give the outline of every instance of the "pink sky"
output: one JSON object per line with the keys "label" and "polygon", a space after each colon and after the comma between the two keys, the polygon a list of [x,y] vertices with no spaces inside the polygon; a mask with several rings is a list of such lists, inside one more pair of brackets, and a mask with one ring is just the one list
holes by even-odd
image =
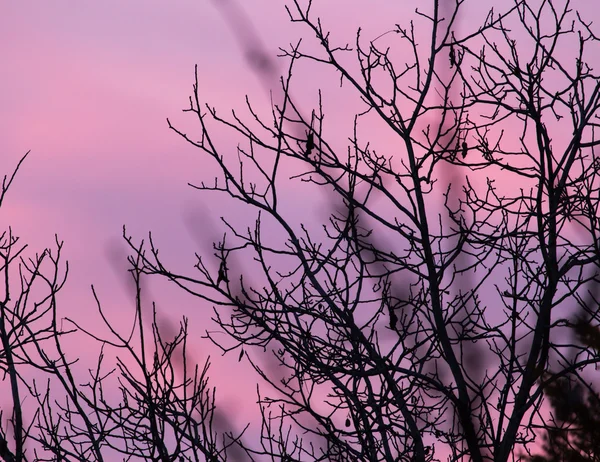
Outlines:
{"label": "pink sky", "polygon": [[[182,212],[200,202],[217,218],[221,205],[188,188],[187,183],[207,178],[206,169],[214,168],[167,127],[166,116],[178,126],[193,130],[197,125],[180,111],[187,106],[192,89],[194,64],[199,64],[200,89],[205,101],[220,108],[222,113],[242,106],[247,93],[259,109],[268,109],[269,99],[262,82],[248,66],[228,24],[212,2],[187,0],[173,2],[104,0],[100,2],[11,2],[0,5],[0,51],[4,59],[0,100],[0,172],[9,172],[26,151],[32,151],[11,189],[0,220],[4,228],[8,223],[35,251],[53,245],[55,232],[65,242],[64,253],[70,264],[70,277],[60,299],[62,313],[83,322],[97,320],[89,284],[94,284],[106,310],[117,319],[129,319],[131,303],[107,257],[107,246],[119,242],[123,223],[138,241],[151,230],[176,269],[191,268],[195,247],[182,222]],[[404,13],[400,6],[377,0],[377,14],[365,17],[361,3],[337,0],[317,9],[326,24],[338,33],[341,41],[352,41],[358,25],[378,33],[383,26],[387,31]],[[262,0],[254,2],[246,11],[268,51],[274,56],[279,48],[307,34],[299,24],[290,26],[283,6]],[[166,295],[153,290],[152,295],[174,312],[206,320],[211,310],[177,292]],[[317,66],[300,73],[294,94],[311,96],[304,108],[309,111],[319,86],[335,88],[338,82],[330,71],[321,77],[330,80],[321,86]],[[230,367],[231,361],[214,361],[213,372],[222,396],[239,397],[239,390],[228,390],[228,378],[236,377],[243,366]],[[349,133],[340,120],[351,123],[352,113],[345,111],[345,101],[331,97],[330,127],[338,132],[342,142]],[[254,386],[247,390],[254,399]]]}
{"label": "pink sky", "polygon": [[[107,258],[107,245],[119,241],[123,223],[138,241],[151,229],[179,268],[191,268],[195,249],[182,223],[183,206],[203,200],[186,185],[197,178],[205,166],[198,156],[167,127],[166,116],[185,124],[183,109],[192,90],[194,64],[201,64],[201,83],[210,101],[227,109],[243,99],[245,93],[262,95],[258,80],[249,72],[228,28],[210,2],[104,1],[100,2],[29,2],[7,3],[0,6],[0,47],[4,62],[0,95],[0,145],[2,174],[7,173],[28,149],[32,151],[8,196],[1,218],[3,229],[9,223],[36,251],[53,244],[55,232],[65,241],[64,251],[72,272],[60,299],[60,312],[90,326],[97,318],[89,284],[94,283],[105,308],[116,322],[131,319],[131,301]],[[196,321],[194,328],[204,330],[210,306],[198,307],[198,303],[179,293],[153,292],[162,308],[168,308],[176,323],[184,313]],[[243,366],[231,367],[231,361],[213,361],[213,373],[221,398],[238,406],[253,403],[240,400],[239,373]],[[209,350],[218,355],[207,343],[206,348],[198,352],[196,360],[203,361]],[[254,399],[255,389],[250,386],[246,392]],[[266,18],[254,11],[258,23]],[[212,210],[217,213],[219,204],[212,204]]]}
{"label": "pink sky", "polygon": [[[53,244],[55,232],[65,241],[64,254],[70,265],[70,278],[59,299],[61,313],[91,327],[98,319],[90,288],[94,283],[104,307],[116,324],[131,320],[131,301],[107,256],[107,248],[120,240],[123,223],[138,241],[151,230],[176,269],[191,268],[196,247],[183,226],[182,211],[207,200],[186,185],[206,176],[207,163],[167,127],[166,116],[179,126],[193,129],[196,125],[180,111],[187,106],[192,89],[194,64],[199,64],[200,86],[204,100],[226,112],[232,107],[241,107],[247,93],[260,108],[268,109],[269,99],[260,79],[250,70],[230,28],[212,2],[186,0],[173,2],[104,0],[100,2],[11,2],[0,5],[0,52],[4,60],[0,98],[0,171],[7,174],[26,151],[32,151],[15,181],[0,215],[2,227],[9,225],[36,251]],[[223,358],[207,343],[203,343],[195,358],[200,362],[212,351],[213,359],[212,376],[222,402],[238,410],[236,424],[243,424],[255,410],[255,390],[248,367],[238,364],[236,358]],[[301,37],[302,27],[290,27],[285,9],[263,0],[253,2],[247,13],[269,52],[275,55],[278,48]],[[178,292],[151,289],[161,308],[170,310],[176,323],[183,314],[191,317],[199,331],[209,327],[210,306],[202,305]],[[319,13],[349,41],[358,25],[379,27],[380,15],[365,20],[358,12],[359,2],[335,2]],[[93,360],[97,345],[78,343],[78,353]],[[378,1],[381,15],[400,12],[398,7]],[[220,213],[219,202],[205,203],[215,219]],[[310,91],[314,100],[317,86],[296,87],[296,92]],[[246,394],[240,393],[240,382],[248,382]],[[314,73],[305,82],[319,82]]]}
{"label": "pink sky", "polygon": [[[89,285],[94,283],[107,311],[117,320],[130,311],[131,303],[107,257],[107,247],[120,239],[123,223],[136,240],[146,237],[150,230],[175,269],[187,270],[193,263],[193,252],[197,250],[182,221],[182,212],[201,203],[217,219],[221,205],[190,189],[186,183],[208,178],[203,157],[167,128],[166,116],[176,125],[191,130],[196,126],[182,111],[192,90],[194,64],[199,64],[200,89],[205,101],[221,109],[224,115],[231,107],[240,108],[247,93],[258,107],[266,111],[270,102],[261,81],[249,68],[229,26],[211,1],[105,0],[93,2],[37,1],[22,0],[0,4],[0,54],[3,60],[0,93],[0,174],[8,173],[27,150],[32,151],[11,190],[0,216],[2,230],[9,224],[35,251],[52,245],[55,232],[65,241],[65,255],[71,266],[70,279],[60,298],[63,313],[85,323],[97,319]],[[356,29],[362,25],[366,34],[387,31],[406,19],[417,3],[372,1],[365,15],[365,2],[338,0],[315,5],[326,26],[336,33],[340,43],[353,40]],[[264,0],[253,0],[245,10],[270,53],[308,34],[303,27],[289,24],[283,3]],[[332,89],[327,122],[342,143],[351,133],[349,104],[333,92],[339,81],[333,73],[315,66],[300,71],[294,93],[311,99],[303,108],[311,110],[318,87]],[[197,357],[199,361],[213,350],[213,378],[220,396],[229,403],[254,409],[255,386],[249,385],[246,398],[239,393],[240,376],[250,371],[233,357],[225,360],[205,343]],[[152,296],[178,320],[181,314],[189,315],[203,331],[211,308],[158,285],[152,288]],[[476,2],[481,11],[469,10],[474,15],[486,10],[491,2]],[[379,142],[387,136],[382,130]]]}

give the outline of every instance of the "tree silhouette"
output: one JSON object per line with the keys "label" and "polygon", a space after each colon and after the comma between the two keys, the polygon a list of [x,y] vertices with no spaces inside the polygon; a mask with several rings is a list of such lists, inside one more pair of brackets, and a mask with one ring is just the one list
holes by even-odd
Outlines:
{"label": "tree silhouette", "polygon": [[[112,326],[94,289],[93,293],[105,334],[78,321],[58,317],[56,296],[67,276],[58,239],[55,248],[26,261],[9,229],[0,247],[5,296],[0,308],[1,365],[12,401],[12,414],[0,430],[0,456],[5,460],[115,460],[188,461],[263,460],[402,461],[463,460],[504,462],[530,450],[541,428],[548,458],[594,456],[596,403],[583,374],[599,362],[595,327],[598,323],[600,163],[595,135],[600,108],[600,77],[589,62],[599,41],[589,23],[564,0],[521,1],[456,28],[468,1],[419,3],[411,20],[378,34],[359,29],[353,45],[341,45],[313,10],[313,3],[292,0],[287,10],[292,24],[303,28],[313,38],[280,50],[289,67],[281,82],[282,97],[273,102],[267,117],[247,99],[248,120],[236,112],[226,117],[202,103],[197,74],[188,112],[198,119],[198,133],[185,134],[169,121],[169,126],[219,168],[219,177],[193,185],[208,199],[220,195],[254,213],[251,222],[242,224],[240,209],[223,207],[224,238],[214,244],[214,255],[196,255],[194,271],[176,271],[166,263],[152,236],[141,244],[122,230],[131,254],[128,258],[133,300],[131,326]],[[153,275],[166,279],[199,300],[199,310],[212,308],[219,333],[206,329],[205,336],[223,351],[249,363],[257,373],[260,437],[234,434],[214,403],[215,390],[208,385],[208,362],[198,367],[186,345],[191,331],[185,318],[177,328],[154,308],[147,312],[142,281]],[[334,71],[346,102],[354,95],[358,107],[343,147],[325,116],[329,94],[319,92],[316,101],[294,99],[291,90],[304,64]],[[82,334],[98,343],[101,353],[83,382],[77,378],[77,358],[65,353],[66,338]],[[294,201],[314,201],[321,190],[327,194],[328,217],[302,216]],[[276,69],[259,49],[247,50],[261,76]],[[567,340],[575,310],[580,312],[577,343]],[[215,125],[232,131],[230,137],[213,136]],[[25,370],[34,370],[46,379],[28,379]],[[235,136],[240,141],[233,156],[229,142]],[[0,205],[14,175],[3,183]],[[23,395],[35,398],[32,409],[25,405]],[[545,393],[553,409],[542,406]]]}
{"label": "tree silhouette", "polygon": [[[92,291],[103,325],[95,324],[93,329],[59,315],[58,304],[59,294],[66,281],[69,267],[62,257],[63,243],[56,238],[56,246],[31,257],[26,256],[26,245],[8,228],[0,237],[0,275],[3,281],[0,302],[0,364],[2,388],[0,407],[0,459],[7,462],[40,461],[106,461],[110,460],[187,461],[226,461],[229,456],[239,454],[237,440],[243,435],[233,435],[227,416],[215,409],[215,389],[208,384],[209,359],[202,365],[197,364],[188,350],[188,322],[186,318],[177,326],[170,320],[160,318],[153,304],[150,313],[144,306],[139,260],[129,257],[130,286],[134,295],[131,325],[116,324],[108,318],[93,287]],[[97,364],[85,364],[86,376],[77,367],[78,359],[69,341],[97,341],[99,352]],[[10,177],[5,176],[0,191],[0,206],[27,154]],[[2,412],[6,407],[11,413]]]}
{"label": "tree silhouette", "polygon": [[[143,272],[162,276],[214,307],[215,319],[229,340],[209,332],[205,335],[226,352],[244,348],[244,356],[274,392],[258,396],[263,416],[262,446],[271,458],[330,460],[433,460],[439,458],[506,461],[535,440],[535,430],[552,422],[542,406],[543,390],[562,386],[562,377],[599,361],[590,345],[564,345],[565,328],[574,309],[583,309],[591,320],[598,320],[598,302],[584,297],[598,282],[598,160],[595,148],[600,86],[589,59],[598,40],[590,25],[566,1],[516,2],[505,9],[455,28],[466,2],[419,4],[412,21],[395,25],[382,34],[358,30],[353,45],[340,43],[314,11],[312,2],[291,1],[288,17],[316,40],[280,49],[289,66],[281,81],[282,95],[266,118],[247,98],[248,122],[236,111],[228,117],[202,102],[197,76],[188,111],[198,119],[198,134],[184,133],[169,121],[170,127],[221,169],[219,177],[192,185],[208,198],[221,194],[254,211],[256,219],[240,227],[224,212],[226,238],[214,244],[214,257],[198,255],[195,273],[174,271],[163,261],[153,240],[142,250],[125,234],[132,249],[138,249]],[[315,102],[293,98],[291,90],[303,64],[324,66],[338,76],[344,98],[356,97],[359,105],[347,146],[342,148],[326,119],[327,96],[319,92]],[[285,193],[293,183],[296,197],[310,198],[313,190],[329,193],[330,216],[320,223],[314,216],[300,222],[295,206],[286,206]],[[225,140],[212,134],[214,125],[221,125],[240,139],[235,156]],[[377,124],[386,137],[384,144],[367,138]],[[229,270],[227,284],[218,284],[217,271],[224,264]],[[266,364],[251,354],[270,350],[273,364]],[[578,51],[569,57],[558,52],[568,47]]]}

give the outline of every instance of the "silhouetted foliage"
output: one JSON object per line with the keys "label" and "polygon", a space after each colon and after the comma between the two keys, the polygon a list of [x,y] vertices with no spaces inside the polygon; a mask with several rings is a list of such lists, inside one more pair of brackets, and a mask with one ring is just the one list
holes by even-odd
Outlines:
{"label": "silhouetted foliage", "polygon": [[[561,462],[565,461],[580,462],[597,461],[600,457],[600,395],[593,385],[579,378],[575,378],[570,375],[565,375],[550,383],[544,390],[552,409],[550,421],[544,427],[543,437],[542,454],[532,455],[530,450],[525,459],[534,462]],[[578,317],[573,327],[579,341],[586,346],[593,348],[600,356],[600,329],[596,326],[591,325],[584,317]],[[542,378],[546,380],[553,375],[549,373]]]}

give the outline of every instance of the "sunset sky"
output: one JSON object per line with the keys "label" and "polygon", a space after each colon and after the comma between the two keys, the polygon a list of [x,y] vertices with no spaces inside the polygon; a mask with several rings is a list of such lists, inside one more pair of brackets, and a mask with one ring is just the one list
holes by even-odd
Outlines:
{"label": "sunset sky", "polygon": [[[55,233],[65,244],[63,252],[70,265],[69,281],[59,297],[59,312],[91,327],[99,320],[89,285],[94,284],[104,307],[116,324],[131,322],[133,302],[123,283],[125,263],[121,235],[123,224],[137,242],[151,230],[161,249],[176,269],[191,269],[197,247],[183,223],[187,212],[201,218],[200,235],[208,238],[203,252],[208,253],[211,238],[221,237],[217,220],[223,207],[218,198],[205,196],[192,190],[186,183],[209,179],[206,174],[212,168],[200,154],[167,128],[167,116],[176,126],[199,133],[193,119],[182,113],[192,92],[195,64],[199,65],[199,86],[204,101],[226,113],[231,108],[242,108],[247,94],[259,109],[269,110],[269,88],[276,87],[276,80],[266,80],[254,72],[243,55],[238,28],[227,1],[221,10],[210,0],[189,0],[172,2],[104,0],[100,2],[8,2],[0,5],[0,52],[4,60],[0,96],[0,174],[9,174],[24,153],[31,150],[1,210],[0,221],[3,229],[9,224],[33,252],[53,246]],[[365,17],[362,2],[338,1],[316,6],[320,17],[339,37],[340,42],[352,41],[359,25],[374,34],[390,29],[406,11],[395,2],[377,1],[377,13]],[[282,3],[259,0],[241,11],[252,26],[265,51],[275,58],[279,48],[308,35],[300,25],[291,25]],[[202,363],[210,351],[213,358],[213,377],[222,401],[239,411],[249,407],[254,410],[255,387],[249,382],[246,398],[239,391],[240,378],[250,372],[233,357],[225,360],[205,342],[199,345],[195,359]],[[190,316],[198,333],[207,329],[211,308],[176,291],[168,291],[158,282],[150,287],[152,297],[177,323],[181,315]],[[308,67],[293,90],[311,97],[304,110],[311,111],[317,88],[337,88],[336,75]],[[343,141],[348,135],[353,115],[345,101],[330,95],[330,125]],[[77,353],[93,361],[98,348],[94,342],[77,342]],[[297,199],[296,206],[310,216],[313,211]],[[279,59],[277,71],[284,74],[288,63]],[[293,201],[293,183],[288,198]]]}
{"label": "sunset sky", "polygon": [[[260,77],[248,64],[240,44],[235,22],[228,15],[229,1],[219,10],[216,0],[111,0],[74,2],[19,0],[0,4],[0,54],[3,59],[0,90],[0,175],[9,174],[23,154],[31,150],[0,212],[0,229],[10,226],[34,252],[53,245],[55,233],[65,242],[64,255],[70,265],[70,278],[59,299],[61,313],[91,327],[98,319],[90,287],[93,283],[106,311],[116,323],[130,321],[134,304],[123,283],[125,263],[121,236],[123,224],[137,243],[151,231],[167,262],[180,271],[190,270],[195,262],[194,252],[210,254],[211,242],[223,233],[218,218],[227,204],[190,188],[187,184],[209,179],[214,168],[204,156],[167,128],[166,118],[188,133],[201,133],[191,116],[180,111],[188,107],[194,76],[194,65],[198,64],[200,93],[204,101],[226,113],[232,108],[243,109],[246,94],[262,112],[270,109],[269,87],[277,83]],[[339,43],[353,42],[359,25],[372,37],[394,28],[394,24],[406,21],[418,2],[328,0],[315,2],[315,10]],[[336,92],[340,79],[330,70],[308,65],[300,70],[294,89],[308,114],[314,106],[318,87],[328,91],[327,125],[341,145],[350,136],[355,106]],[[197,342],[195,359],[202,363],[210,352],[213,360],[212,374],[221,402],[238,411],[234,419],[239,427],[255,412],[255,387],[249,379],[246,394],[240,392],[240,383],[253,376],[248,366],[237,362],[236,354],[223,358],[206,342]],[[290,23],[282,1],[254,0],[240,3],[264,48],[274,59],[279,49],[303,37],[309,42],[312,38],[305,27]],[[176,324],[182,315],[189,316],[198,334],[210,328],[211,307],[157,282],[150,285],[150,295]],[[320,199],[296,195],[297,182],[281,186],[293,217],[314,217],[321,210],[312,208]],[[199,235],[207,240],[201,250],[184,225],[185,216],[195,216]],[[95,359],[96,343],[79,343],[77,354]],[[384,145],[390,138],[384,129],[373,127],[373,142]],[[487,12],[491,2],[480,2],[468,13],[475,19]],[[286,72],[286,60],[275,60],[279,74]],[[238,140],[222,138],[223,146],[234,148]],[[592,5],[580,0],[578,8]]]}
{"label": "sunset sky", "polygon": [[[124,274],[115,272],[114,250],[120,248],[122,225],[139,241],[151,230],[172,262],[185,270],[191,268],[197,248],[184,227],[183,213],[206,200],[186,185],[196,180],[206,166],[200,156],[167,127],[166,118],[181,126],[194,126],[180,110],[187,107],[192,90],[194,65],[199,63],[201,87],[209,103],[222,107],[224,111],[243,101],[245,94],[254,95],[260,104],[269,104],[266,92],[248,66],[223,16],[210,1],[180,1],[24,2],[5,3],[0,6],[0,49],[4,60],[0,93],[0,173],[10,173],[24,152],[31,150],[3,206],[0,217],[3,230],[8,224],[35,252],[53,246],[55,232],[65,243],[64,254],[70,265],[69,280],[59,300],[61,313],[91,327],[98,319],[89,284],[95,285],[103,305],[116,324],[131,320],[133,301],[123,286]],[[191,325],[196,332],[203,332],[211,309],[177,292],[167,295],[151,286],[152,295],[177,323],[184,313],[197,323]],[[287,27],[283,8],[271,8],[267,1],[258,1],[248,13],[274,55]],[[239,382],[241,365],[234,368],[219,360],[213,362],[213,373],[221,398],[242,410],[245,403],[254,408],[255,388],[247,388],[252,402],[240,398]],[[78,353],[94,358],[97,344],[78,343]],[[207,345],[195,355],[198,362],[203,362],[209,352],[219,354]],[[205,204],[218,219],[219,203]]]}

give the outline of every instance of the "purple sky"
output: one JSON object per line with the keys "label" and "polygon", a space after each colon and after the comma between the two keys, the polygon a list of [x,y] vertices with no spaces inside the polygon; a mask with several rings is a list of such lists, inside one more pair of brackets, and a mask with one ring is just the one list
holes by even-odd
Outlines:
{"label": "purple sky", "polygon": [[[259,109],[269,110],[269,98],[263,81],[250,69],[228,22],[212,2],[187,0],[173,2],[104,0],[100,2],[11,2],[0,5],[0,52],[4,60],[0,96],[0,173],[8,173],[27,150],[32,151],[19,173],[0,215],[2,227],[10,225],[34,251],[53,245],[55,232],[65,243],[64,254],[70,265],[70,278],[59,299],[61,313],[91,327],[98,319],[89,284],[94,284],[105,309],[115,322],[130,322],[132,302],[108,255],[120,243],[122,225],[139,241],[151,230],[174,268],[184,270],[191,268],[196,247],[181,220],[185,211],[204,209],[217,219],[222,203],[194,192],[186,183],[207,178],[212,166],[167,127],[166,116],[178,127],[197,131],[194,120],[182,113],[192,89],[194,64],[199,64],[199,81],[202,99],[226,113],[232,108],[241,108],[247,93]],[[342,41],[353,41],[358,25],[377,34],[388,29],[407,12],[393,2],[375,1],[377,14],[365,16],[362,2],[335,1],[315,10]],[[274,57],[279,48],[308,34],[300,25],[290,25],[282,4],[259,0],[245,11],[266,48]],[[247,400],[239,391],[240,378],[250,371],[233,357],[223,360],[206,342],[197,347],[196,359],[201,363],[210,351],[213,356],[212,376],[221,401],[237,409],[254,408],[255,387],[249,382]],[[191,317],[197,330],[204,331],[211,308],[153,282],[151,295],[177,320],[184,314]],[[339,83],[332,73],[320,74],[322,68],[310,66],[300,71],[294,94],[311,96],[304,110],[310,111],[319,87],[334,90]],[[353,114],[344,100],[331,93],[330,130],[336,130],[344,145]],[[92,361],[97,351],[97,344],[78,342],[78,353]],[[279,71],[283,73],[288,64],[279,60]],[[239,425],[247,419],[238,413]]]}
{"label": "purple sky", "polygon": [[[193,130],[196,124],[180,111],[187,106],[192,89],[194,64],[198,64],[200,89],[203,99],[226,114],[230,108],[241,108],[247,93],[259,109],[268,110],[269,100],[262,81],[248,66],[229,25],[211,1],[104,0],[95,2],[37,1],[20,0],[0,4],[0,54],[3,60],[0,93],[0,174],[8,173],[27,150],[32,151],[18,176],[0,215],[3,230],[8,224],[36,251],[53,244],[55,232],[65,243],[65,255],[71,266],[70,279],[62,294],[60,310],[85,324],[97,319],[89,285],[94,283],[107,311],[116,319],[130,319],[131,301],[106,255],[119,242],[123,223],[137,241],[152,231],[172,267],[184,270],[191,267],[196,246],[184,227],[182,216],[185,210],[205,208],[216,219],[222,205],[188,188],[187,183],[209,178],[210,167],[201,155],[166,127],[166,116],[178,127]],[[327,27],[333,30],[340,43],[353,42],[356,29],[361,25],[367,34],[385,32],[406,19],[416,4],[378,0],[371,2],[330,0],[314,4]],[[308,66],[299,71],[294,94],[307,99],[304,109],[310,112],[318,87],[331,91],[326,122],[341,144],[351,134],[352,106],[335,91],[339,81],[332,72]],[[282,2],[253,0],[246,11],[268,51],[274,55],[279,47],[307,36],[306,29],[289,23]],[[248,388],[249,402],[239,393],[239,375],[249,371],[233,357],[224,361],[213,355],[213,374],[219,395],[233,405],[254,407],[254,386]],[[177,318],[183,313],[191,317],[202,331],[210,308],[158,284],[152,286],[152,295]],[[474,17],[487,10],[490,2],[478,2],[468,13]],[[388,133],[381,130],[372,142],[385,144]],[[197,358],[201,361],[211,349],[205,343]],[[280,60],[280,72],[284,72],[286,64]],[[292,193],[295,183],[285,187]]]}
{"label": "purple sky", "polygon": [[[119,242],[123,223],[137,240],[145,237],[150,229],[178,268],[190,269],[196,249],[183,224],[182,211],[204,199],[188,187],[206,167],[201,158],[167,127],[166,116],[181,126],[193,126],[181,111],[191,94],[194,64],[200,64],[200,83],[208,101],[226,110],[242,101],[246,93],[267,100],[258,80],[249,70],[230,31],[219,12],[207,1],[164,2],[150,1],[105,1],[73,4],[69,2],[24,2],[4,4],[0,7],[0,45],[4,62],[0,95],[0,172],[7,173],[28,149],[32,151],[9,194],[0,218],[3,227],[9,224],[36,251],[53,244],[55,232],[65,241],[64,251],[72,272],[60,299],[60,312],[90,326],[97,318],[89,284],[94,283],[106,310],[117,320],[131,319],[131,300],[107,256],[109,248]],[[177,321],[184,313],[197,321],[193,328],[203,331],[208,326],[199,322],[208,316],[208,308],[179,293],[153,289],[152,293]],[[245,400],[240,401],[238,372],[244,367],[228,368],[228,361],[214,361],[213,372],[221,398],[239,407]],[[249,12],[258,27],[273,22],[264,39],[269,43],[284,30],[283,10],[270,11],[266,2],[254,2],[259,8]],[[79,344],[80,352],[93,356],[96,345]],[[197,353],[197,361],[203,361],[210,348]],[[217,217],[219,203],[210,206]]]}

